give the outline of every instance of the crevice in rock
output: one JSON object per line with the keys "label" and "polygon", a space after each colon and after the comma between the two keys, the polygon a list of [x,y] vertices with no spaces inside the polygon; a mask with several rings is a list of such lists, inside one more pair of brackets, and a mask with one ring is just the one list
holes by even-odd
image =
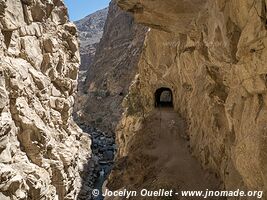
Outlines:
{"label": "crevice in rock", "polygon": [[5,9],[7,6],[6,7],[6,2],[4,0],[0,0],[0,18],[3,18],[5,14]]}
{"label": "crevice in rock", "polygon": [[255,3],[256,5],[257,0],[255,1],[254,2],[253,6],[256,12],[256,13],[261,20],[266,30],[267,29],[267,25],[266,10],[266,5],[265,0],[261,0],[261,9],[260,13],[257,9]]}
{"label": "crevice in rock", "polygon": [[168,33],[172,33],[171,32],[167,27],[168,26],[157,25],[159,24],[154,24],[143,22],[142,24],[145,26],[150,27],[154,29],[160,30]]}
{"label": "crevice in rock", "polygon": [[228,31],[227,32],[227,37],[229,38],[230,44],[230,51],[232,59],[232,61],[235,65],[238,61],[236,55],[238,48],[237,49],[238,44],[241,34],[241,29],[229,18],[228,18],[226,26]]}
{"label": "crevice in rock", "polygon": [[24,16],[24,20],[27,24],[28,25],[31,23],[30,20],[28,9],[27,5],[28,6],[30,6],[32,3],[32,1],[26,0],[21,0],[22,4],[23,12]]}
{"label": "crevice in rock", "polygon": [[262,0],[262,8],[261,15],[262,17],[261,18],[263,23],[265,27],[266,30],[267,28],[267,17],[266,12],[267,14],[267,9],[265,0]]}
{"label": "crevice in rock", "polygon": [[209,63],[210,61],[208,48],[205,44],[204,41],[203,37],[204,39],[203,32],[201,32],[200,43],[199,41],[200,45],[199,50],[202,55],[204,56],[205,60],[207,60]]}
{"label": "crevice in rock", "polygon": [[7,49],[8,49],[11,41],[13,31],[9,30],[3,30],[1,31],[4,37],[4,42],[5,44]]}
{"label": "crevice in rock", "polygon": [[144,12],[144,10],[143,6],[139,3],[136,4],[131,8],[127,10],[129,12],[136,13],[140,14]]}
{"label": "crevice in rock", "polygon": [[207,74],[214,80],[215,84],[214,86],[211,90],[209,94],[209,96],[213,98],[215,96],[216,96],[223,102],[221,103],[225,103],[226,100],[228,95],[228,91],[227,87],[223,84],[223,80],[221,78],[219,70],[219,67],[215,66],[206,66]]}
{"label": "crevice in rock", "polygon": [[258,94],[258,105],[259,103],[257,114],[256,112],[255,122],[258,118],[260,113],[263,108],[264,104],[264,99],[262,94]]}

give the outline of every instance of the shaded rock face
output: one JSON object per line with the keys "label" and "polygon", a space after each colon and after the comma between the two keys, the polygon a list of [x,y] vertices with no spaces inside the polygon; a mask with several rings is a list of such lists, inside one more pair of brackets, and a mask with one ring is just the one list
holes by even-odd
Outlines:
{"label": "shaded rock face", "polygon": [[81,60],[80,71],[87,71],[93,60],[96,50],[97,45],[102,37],[104,27],[108,12],[108,8],[105,8],[87,16],[84,18],[78,21],[74,22],[77,27],[80,41],[80,52]]}
{"label": "shaded rock face", "polygon": [[77,82],[76,81],[79,63],[79,57],[76,28],[73,24],[68,21],[66,8],[61,0],[48,1],[12,0],[0,0],[0,104],[0,199],[48,199],[52,200],[59,199],[75,199],[81,185],[81,178],[79,173],[84,170],[84,166],[90,158],[90,140],[74,123],[71,116]]}
{"label": "shaded rock face", "polygon": [[128,90],[130,83],[136,72],[136,68],[144,42],[144,38],[146,30],[143,26],[134,24],[132,16],[118,8],[114,1],[110,3],[108,15],[104,30],[104,33],[97,49],[93,64],[90,66],[85,83],[84,89],[86,93],[83,98],[84,103],[81,103],[85,106],[78,113],[81,120],[87,122],[91,125],[97,127],[106,132],[113,132],[121,115],[122,109],[121,103]]}
{"label": "shaded rock face", "polygon": [[[125,0],[118,0],[118,4],[124,9],[132,12],[136,20],[151,27],[151,31],[146,35],[145,46],[138,64],[138,74],[130,87],[130,91],[124,101],[125,111],[117,132],[117,141],[119,148],[116,162],[122,164],[117,168],[126,173],[113,172],[110,181],[110,187],[114,189],[125,186],[123,181],[119,182],[115,180],[126,180],[125,174],[135,167],[135,163],[126,160],[128,155],[133,153],[135,137],[139,128],[142,124],[143,118],[149,115],[150,111],[154,109],[154,95],[157,88],[166,87],[172,89],[174,109],[180,113],[188,122],[188,134],[192,151],[205,168],[211,169],[224,181],[222,186],[229,190],[236,189],[262,190],[267,191],[266,153],[267,149],[266,132],[266,77],[267,71],[266,58],[267,51],[265,47],[267,42],[266,21],[266,1],[258,1],[213,0],[201,1],[194,0],[186,1],[173,1],[149,0],[145,1]],[[148,171],[139,176],[139,180],[145,180]]]}
{"label": "shaded rock face", "polygon": [[86,94],[84,94],[84,85],[88,70],[90,70],[90,65],[91,67],[96,51],[96,49],[101,38],[103,34],[104,27],[108,12],[108,8],[105,8],[85,17],[85,18],[82,19],[78,21],[74,22],[77,26],[80,43],[80,49],[81,63],[79,68],[78,83],[78,93],[76,96],[74,108],[74,113],[75,113],[81,109],[85,103],[86,99]]}

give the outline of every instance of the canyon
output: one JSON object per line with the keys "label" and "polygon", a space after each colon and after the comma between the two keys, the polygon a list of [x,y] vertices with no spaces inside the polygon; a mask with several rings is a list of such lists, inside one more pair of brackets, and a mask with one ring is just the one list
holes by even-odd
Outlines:
{"label": "canyon", "polygon": [[78,92],[75,98],[74,108],[73,112],[75,120],[79,122],[79,116],[84,106],[86,105],[85,102],[88,96],[85,90],[85,82],[87,74],[91,71],[91,65],[93,64],[96,50],[103,35],[104,27],[107,17],[108,11],[108,7],[103,9],[95,12],[73,23],[77,26],[79,40],[80,48],[79,53],[80,51],[81,62],[79,67],[78,80]]}
{"label": "canyon", "polygon": [[[103,31],[108,12],[108,8],[104,8],[104,9],[97,11],[94,13],[87,16],[80,20],[74,22],[78,30],[78,32],[80,43],[80,49],[81,63],[79,68],[79,72],[89,71],[88,70],[88,69],[93,61],[97,46],[100,41],[101,37],[102,39]],[[82,78],[78,78],[79,82]]]}
{"label": "canyon", "polygon": [[[124,191],[171,189],[176,190],[228,190],[261,191],[265,193],[261,199],[266,200],[267,185],[266,94],[267,81],[266,50],[267,41],[266,20],[266,0],[167,0],[112,0],[108,9],[104,9],[77,22],[79,33],[74,24],[69,21],[66,7],[62,0],[45,1],[41,0],[0,0],[0,187],[0,200],[23,199],[47,199],[53,200],[92,199],[92,189],[109,189],[116,193]],[[230,197],[226,199],[251,199],[248,197]],[[77,91],[79,70],[82,74]],[[94,32],[96,38],[92,39],[88,31]],[[84,65],[80,66],[80,50]],[[144,197],[143,199],[161,199],[158,197]],[[107,196],[106,200],[122,199]],[[78,36],[81,43],[79,49]],[[138,196],[131,199],[140,199]]]}
{"label": "canyon", "polygon": [[90,126],[96,127],[112,135],[114,135],[115,130],[123,110],[121,104],[125,96],[128,92],[129,87],[136,73],[137,68],[135,67],[139,59],[145,38],[145,34],[147,29],[143,26],[135,24],[132,16],[118,7],[115,1],[111,1],[109,8],[108,16],[104,28],[103,36],[101,39],[96,52],[93,63],[90,65],[90,69],[87,73],[83,86],[82,85],[85,95],[76,97],[82,102],[79,111],[78,109],[79,120]]}

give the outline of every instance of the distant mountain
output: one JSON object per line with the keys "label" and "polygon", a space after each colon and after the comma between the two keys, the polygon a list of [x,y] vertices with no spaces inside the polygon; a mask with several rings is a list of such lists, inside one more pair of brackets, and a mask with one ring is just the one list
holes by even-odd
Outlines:
{"label": "distant mountain", "polygon": [[95,12],[78,21],[74,22],[76,25],[78,29],[79,33],[79,37],[81,44],[80,50],[81,58],[81,62],[80,71],[87,71],[94,57],[97,45],[100,41],[101,38],[103,34],[103,31],[108,12],[108,7],[103,9]]}

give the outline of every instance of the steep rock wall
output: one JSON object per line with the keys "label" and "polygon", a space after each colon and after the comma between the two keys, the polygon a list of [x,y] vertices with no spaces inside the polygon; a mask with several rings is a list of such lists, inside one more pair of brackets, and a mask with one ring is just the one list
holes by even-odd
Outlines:
{"label": "steep rock wall", "polygon": [[122,111],[121,103],[124,97],[128,92],[129,85],[135,74],[137,69],[137,65],[144,42],[145,33],[147,29],[140,25],[135,24],[132,16],[119,8],[113,0],[109,7],[109,11],[104,30],[104,33],[97,49],[94,61],[89,70],[87,76],[85,83],[86,98],[83,103],[84,107],[78,113],[80,116],[80,120],[90,124],[92,126],[97,127],[104,131],[111,133],[113,132],[120,118]]}
{"label": "steep rock wall", "polygon": [[90,70],[90,66],[92,65],[95,55],[97,47],[103,35],[104,27],[108,12],[108,8],[105,8],[87,16],[79,21],[74,22],[77,27],[80,45],[80,51],[81,63],[79,68],[78,83],[78,92],[75,99],[74,109],[73,112],[76,121],[76,113],[81,109],[87,98],[87,94],[84,91],[84,86],[88,70]]}
{"label": "steep rock wall", "polygon": [[[117,189],[125,185],[122,180],[127,180],[127,170],[135,164],[127,159],[129,152],[133,150],[134,139],[145,118],[154,108],[154,91],[160,87],[169,87],[174,93],[174,109],[186,119],[188,124],[188,134],[192,151],[205,168],[212,169],[223,181],[223,186],[227,189],[234,189],[267,190],[266,153],[266,74],[267,70],[266,61],[266,1],[251,1],[220,0],[200,1],[196,0],[186,1],[153,1],[117,0],[118,4],[124,9],[133,13],[137,22],[145,24],[152,28],[146,38],[145,47],[138,65],[139,70],[135,80],[130,87],[130,91],[124,101],[125,111],[117,132],[117,141],[119,148],[117,159],[117,165],[110,179],[110,188]],[[144,180],[146,174],[138,180]]]}
{"label": "steep rock wall", "polygon": [[108,8],[104,8],[104,9],[97,11],[96,12],[85,17],[84,18],[74,22],[77,27],[80,41],[80,52],[81,60],[80,71],[87,71],[92,63],[96,50],[97,45],[102,37],[104,27],[108,12]]}
{"label": "steep rock wall", "polygon": [[0,199],[48,199],[52,200],[59,199],[75,199],[81,185],[81,177],[80,172],[84,170],[84,166],[90,157],[90,140],[77,126],[72,120],[71,116],[77,82],[76,80],[79,63],[79,57],[76,28],[68,20],[66,8],[61,0],[46,1],[16,0],[0,0],[0,131]]}

